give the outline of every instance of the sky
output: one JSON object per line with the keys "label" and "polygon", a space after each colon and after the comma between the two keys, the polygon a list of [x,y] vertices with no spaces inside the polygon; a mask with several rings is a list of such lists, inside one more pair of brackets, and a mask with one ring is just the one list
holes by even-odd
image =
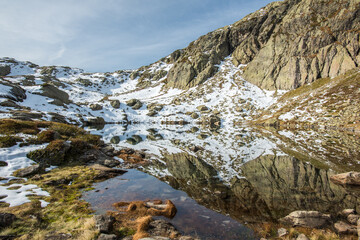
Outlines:
{"label": "sky", "polygon": [[41,65],[57,65],[81,68],[89,72],[110,72],[122,69],[134,69],[154,62],[178,49],[183,48],[202,35],[221,27],[234,23],[248,14],[257,10],[273,1],[271,0],[140,0],[16,0],[0,0],[0,57],[10,57],[24,61],[29,61]]}

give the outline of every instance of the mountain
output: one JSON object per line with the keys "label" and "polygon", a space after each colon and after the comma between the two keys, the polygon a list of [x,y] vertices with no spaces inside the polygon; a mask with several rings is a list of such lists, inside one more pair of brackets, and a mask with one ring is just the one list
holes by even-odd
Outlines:
{"label": "mountain", "polygon": [[214,126],[250,122],[265,124],[289,126],[310,126],[318,124],[354,131],[359,129],[359,73],[358,69],[359,57],[360,4],[358,0],[337,1],[333,0],[287,0],[272,3],[231,25],[221,28],[202,36],[185,48],[174,52],[154,63],[135,70],[121,70],[111,73],[87,73],[82,70],[68,67],[42,66],[9,58],[0,58],[0,117],[4,118],[9,117],[23,119],[42,119],[79,124],[92,124],[138,122],[163,123],[200,123]]}

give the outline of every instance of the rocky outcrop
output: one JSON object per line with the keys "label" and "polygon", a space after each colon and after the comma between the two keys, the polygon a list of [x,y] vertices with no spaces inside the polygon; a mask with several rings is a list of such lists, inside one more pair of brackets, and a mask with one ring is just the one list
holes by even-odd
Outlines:
{"label": "rocky outcrop", "polygon": [[70,103],[69,96],[67,93],[59,89],[55,86],[51,84],[43,84],[41,88],[39,93],[37,93],[37,94],[57,100],[55,103],[57,104],[55,105],[64,104],[68,104]]}
{"label": "rocky outcrop", "polygon": [[24,89],[17,85],[6,81],[0,80],[0,86],[2,89],[3,90],[8,89],[8,91],[3,91],[0,93],[0,97],[9,99],[9,100],[17,102],[22,102],[25,98],[26,100],[26,92]]}
{"label": "rocky outcrop", "polygon": [[246,80],[255,84],[264,89],[272,90],[277,89],[293,89],[320,78],[329,77],[334,77],[358,66],[360,58],[359,52],[360,46],[359,42],[360,8],[356,0],[347,1],[343,0],[336,1],[298,0],[288,0],[275,2],[231,25],[206,34],[190,44],[187,48],[175,52],[165,60],[173,65],[167,76],[167,86],[185,89],[198,85],[205,81],[217,71],[217,64],[231,54],[235,65],[248,64],[243,73]]}

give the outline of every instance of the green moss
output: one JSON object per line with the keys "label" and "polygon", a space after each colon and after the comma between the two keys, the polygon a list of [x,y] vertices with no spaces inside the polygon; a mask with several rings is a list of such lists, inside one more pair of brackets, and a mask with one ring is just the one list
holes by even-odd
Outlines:
{"label": "green moss", "polygon": [[9,147],[11,147],[17,144],[17,142],[21,142],[23,140],[19,137],[9,135],[5,136],[0,136],[0,148]]}
{"label": "green moss", "polygon": [[81,134],[85,134],[86,132],[86,131],[76,126],[65,124],[59,123],[55,123],[51,125],[50,129],[55,131],[59,133],[61,135],[65,135],[63,136],[70,137],[75,136]]}

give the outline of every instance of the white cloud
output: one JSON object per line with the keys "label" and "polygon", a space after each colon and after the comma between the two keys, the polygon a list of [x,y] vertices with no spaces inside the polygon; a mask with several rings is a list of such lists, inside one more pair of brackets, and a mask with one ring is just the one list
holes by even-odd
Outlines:
{"label": "white cloud", "polygon": [[[151,63],[179,48],[184,47],[199,36],[226,24],[230,24],[249,12],[249,10],[237,9],[222,4],[215,0],[195,0],[191,1],[183,0],[176,1],[160,0],[149,1],[145,0],[42,0],[0,0],[0,50],[1,56],[15,57],[20,60],[29,60],[41,65],[65,65],[82,68],[93,71],[109,71],[121,68],[132,68]],[[269,2],[272,0],[259,0],[259,2]],[[246,5],[248,1],[238,0]],[[239,5],[236,0],[228,0],[234,2]]]}

